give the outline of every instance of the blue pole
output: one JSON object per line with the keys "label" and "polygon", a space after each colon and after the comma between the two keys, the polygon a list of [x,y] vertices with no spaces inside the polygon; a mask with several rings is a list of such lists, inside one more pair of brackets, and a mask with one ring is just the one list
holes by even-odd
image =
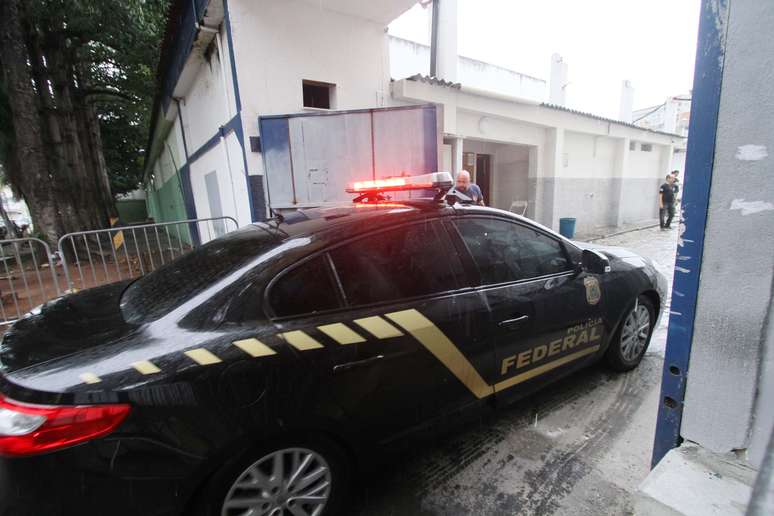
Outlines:
{"label": "blue pole", "polygon": [[714,160],[716,133],[723,71],[728,8],[728,0],[702,0],[687,151],[682,207],[681,235],[678,245],[668,332],[660,400],[652,461],[653,468],[668,451],[680,444],[680,430],[692,339],[704,243],[704,238]]}

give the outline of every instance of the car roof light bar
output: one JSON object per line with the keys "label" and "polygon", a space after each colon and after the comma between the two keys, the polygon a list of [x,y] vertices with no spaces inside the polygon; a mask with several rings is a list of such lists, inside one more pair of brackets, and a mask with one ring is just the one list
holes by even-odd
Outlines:
{"label": "car roof light bar", "polygon": [[347,186],[346,192],[362,194],[365,193],[374,193],[390,191],[403,191],[423,189],[437,189],[447,191],[453,184],[451,175],[447,172],[437,172],[428,174],[388,178],[353,182]]}

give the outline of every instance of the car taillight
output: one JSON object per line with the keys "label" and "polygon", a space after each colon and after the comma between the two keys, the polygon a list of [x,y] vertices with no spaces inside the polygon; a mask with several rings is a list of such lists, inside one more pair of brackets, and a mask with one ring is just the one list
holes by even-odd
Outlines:
{"label": "car taillight", "polygon": [[130,406],[125,404],[74,406],[54,406],[25,404],[0,396],[0,456],[26,456],[54,450],[106,435],[115,429],[126,417],[130,410]]}

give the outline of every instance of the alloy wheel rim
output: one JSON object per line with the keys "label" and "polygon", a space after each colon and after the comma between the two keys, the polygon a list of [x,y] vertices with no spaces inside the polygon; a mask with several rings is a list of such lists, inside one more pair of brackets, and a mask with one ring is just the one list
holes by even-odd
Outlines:
{"label": "alloy wheel rim", "polygon": [[245,469],[233,484],[225,497],[221,513],[222,516],[319,516],[323,512],[330,496],[332,480],[330,467],[322,456],[311,450],[303,448],[285,448],[266,455]]}
{"label": "alloy wheel rim", "polygon": [[638,303],[626,318],[621,334],[621,354],[625,361],[630,363],[637,360],[647,344],[651,324],[649,311],[646,306]]}

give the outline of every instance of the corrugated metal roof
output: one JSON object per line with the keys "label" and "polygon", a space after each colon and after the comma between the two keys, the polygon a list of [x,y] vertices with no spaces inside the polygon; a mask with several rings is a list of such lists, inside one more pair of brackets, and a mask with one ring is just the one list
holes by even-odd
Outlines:
{"label": "corrugated metal roof", "polygon": [[673,133],[658,131],[641,127],[631,123],[604,117],[590,113],[576,110],[562,106],[549,103],[540,103],[541,106],[582,116],[595,119],[600,121],[617,124],[644,131],[673,137],[684,138],[683,136]]}
{"label": "corrugated metal roof", "polygon": [[[554,104],[544,102],[539,106],[570,113],[576,115],[594,119],[605,122],[612,123],[652,133],[664,135],[672,137],[686,138],[680,135],[644,128],[631,123],[604,117],[590,113],[576,110]],[[405,79],[459,90],[462,86],[461,83],[456,83],[444,80],[439,78],[421,74],[416,74]]]}
{"label": "corrugated metal roof", "polygon": [[462,84],[449,81],[432,76],[420,74],[416,74],[406,78],[408,80],[446,87],[456,89],[460,89]]}

